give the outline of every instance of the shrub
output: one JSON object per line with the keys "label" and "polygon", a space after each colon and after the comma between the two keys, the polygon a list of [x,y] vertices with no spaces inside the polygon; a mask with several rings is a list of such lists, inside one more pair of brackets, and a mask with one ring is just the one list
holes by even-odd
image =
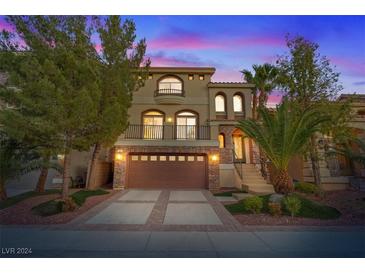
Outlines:
{"label": "shrub", "polygon": [[300,208],[301,210],[301,202],[299,198],[295,196],[288,196],[283,199],[283,202],[287,210],[291,215],[293,218],[297,213],[298,215]]}
{"label": "shrub", "polygon": [[261,197],[257,196],[251,196],[253,197],[249,197],[243,200],[243,203],[246,210],[251,212],[255,214],[256,214],[260,213],[263,207],[263,201]]}
{"label": "shrub", "polygon": [[311,194],[319,194],[320,192],[320,190],[318,186],[312,183],[304,182],[300,182],[295,185],[295,190],[301,192]]}
{"label": "shrub", "polygon": [[280,203],[273,202],[269,202],[268,205],[269,211],[271,215],[276,216],[280,216],[282,214],[281,205]]}

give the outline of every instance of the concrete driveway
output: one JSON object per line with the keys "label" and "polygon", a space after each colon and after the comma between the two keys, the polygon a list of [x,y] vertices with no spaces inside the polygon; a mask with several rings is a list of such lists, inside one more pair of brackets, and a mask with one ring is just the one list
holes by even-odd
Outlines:
{"label": "concrete driveway", "polygon": [[209,191],[205,190],[136,190],[130,189],[123,192],[95,207],[69,224],[69,228],[99,230],[132,230],[177,231],[238,231],[240,225],[223,206]]}
{"label": "concrete driveway", "polygon": [[[328,227],[310,229],[303,227],[296,228],[274,227],[245,227],[241,225],[229,214],[218,200],[209,192],[205,190],[125,190],[93,208],[70,223],[65,225],[39,226],[0,226],[0,257],[187,257],[365,257],[365,227],[332,228]],[[17,248],[31,249],[32,253],[24,254],[16,254],[10,253]]]}

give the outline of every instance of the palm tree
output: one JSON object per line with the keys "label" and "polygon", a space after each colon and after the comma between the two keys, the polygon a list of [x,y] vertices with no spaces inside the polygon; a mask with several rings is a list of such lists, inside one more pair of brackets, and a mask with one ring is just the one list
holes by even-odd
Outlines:
{"label": "palm tree", "polygon": [[[268,99],[268,96],[277,85],[277,81],[278,71],[276,67],[268,63],[266,63],[262,65],[253,65],[252,67],[255,74],[253,75],[251,71],[247,70],[243,70],[241,71],[247,83],[255,84],[256,88],[253,91],[253,97],[252,116],[254,119],[259,118],[256,116],[257,112],[257,102],[260,107],[265,107]],[[259,97],[257,98],[258,93]]]}
{"label": "palm tree", "polygon": [[240,121],[237,127],[246,133],[248,137],[252,138],[264,152],[272,164],[274,169],[273,176],[273,184],[276,192],[281,193],[287,193],[293,190],[292,181],[288,172],[288,165],[291,158],[299,153],[303,151],[310,138],[311,135],[319,130],[319,125],[329,118],[323,115],[318,109],[313,108],[309,108],[303,111],[298,111],[294,104],[284,100],[280,105],[276,107],[276,111],[271,111],[266,108],[259,108],[258,110],[261,117],[261,122],[253,119]]}
{"label": "palm tree", "polygon": [[[253,91],[253,97],[252,116],[255,120],[261,118],[257,114],[257,102],[259,108],[265,108],[268,99],[268,95],[270,94],[277,84],[278,70],[275,66],[267,63],[261,65],[253,65],[253,69],[255,73],[254,76],[251,71],[247,70],[242,70],[243,75],[247,83],[255,84],[256,87]],[[267,158],[259,147],[260,166],[262,175],[266,180],[267,176],[267,164],[266,166]],[[258,91],[260,96],[257,98]]]}

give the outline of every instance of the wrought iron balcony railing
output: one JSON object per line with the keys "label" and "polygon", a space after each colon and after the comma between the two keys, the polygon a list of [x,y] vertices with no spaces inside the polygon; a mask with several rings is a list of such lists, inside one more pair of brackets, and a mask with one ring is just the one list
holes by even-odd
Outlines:
{"label": "wrought iron balcony railing", "polygon": [[175,140],[210,140],[210,126],[204,125],[197,126],[191,125],[148,125],[130,124],[127,128],[124,133],[124,139],[137,139],[156,140],[160,139]]}
{"label": "wrought iron balcony railing", "polygon": [[178,89],[159,89],[155,91],[154,95],[155,97],[162,96],[179,96],[184,97],[185,95],[185,94],[184,90]]}

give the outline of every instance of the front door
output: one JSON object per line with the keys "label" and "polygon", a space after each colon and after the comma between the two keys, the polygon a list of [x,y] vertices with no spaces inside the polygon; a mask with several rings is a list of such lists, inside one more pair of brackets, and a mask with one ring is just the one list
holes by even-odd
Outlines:
{"label": "front door", "polygon": [[245,158],[244,143],[243,139],[241,135],[234,135],[232,136],[234,149],[235,156],[235,160],[242,161],[240,162],[245,162],[246,160]]}

